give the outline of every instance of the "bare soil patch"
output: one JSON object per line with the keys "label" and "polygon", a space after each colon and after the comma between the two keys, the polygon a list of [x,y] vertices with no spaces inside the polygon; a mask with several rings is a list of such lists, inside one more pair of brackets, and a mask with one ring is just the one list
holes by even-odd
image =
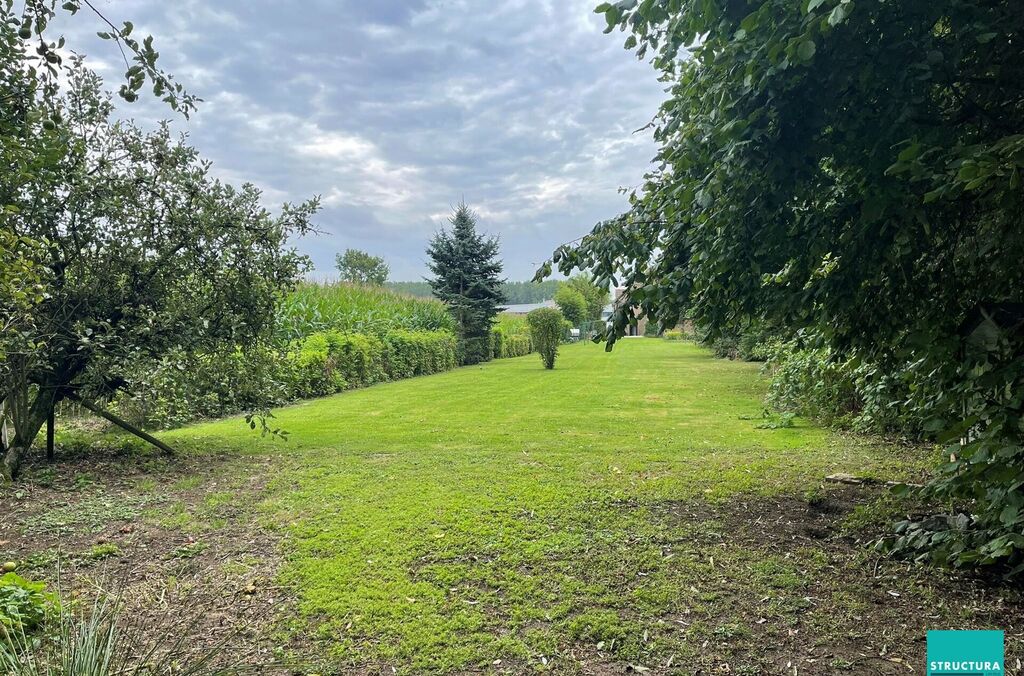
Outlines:
{"label": "bare soil patch", "polygon": [[[999,628],[1006,632],[1007,674],[1022,674],[1020,658],[1024,651],[1024,593],[1003,581],[926,568],[875,553],[867,545],[881,533],[853,525],[847,520],[857,507],[870,506],[886,489],[876,486],[826,486],[812,495],[744,496],[720,504],[681,502],[656,505],[654,516],[699,531],[694,545],[708,557],[719,553],[723,577],[705,581],[722,593],[704,617],[686,617],[683,622],[703,621],[710,626],[739,625],[750,634],[737,640],[721,635],[702,644],[697,664],[690,665],[693,674],[731,673],[812,675],[851,674],[865,676],[925,673],[925,638],[927,629]],[[752,575],[744,585],[742,577],[757,567],[759,557],[762,562],[779,562],[800,577],[789,585],[763,585]],[[663,667],[651,673],[692,673]]]}
{"label": "bare soil patch", "polygon": [[0,488],[0,560],[17,562],[19,575],[44,582],[87,610],[98,596],[113,599],[119,606],[128,634],[144,634],[164,650],[191,653],[194,658],[216,653],[216,664],[263,673],[290,672],[296,647],[283,642],[277,629],[293,607],[292,594],[274,583],[281,560],[278,537],[261,525],[256,506],[265,491],[268,459],[209,456],[172,458],[95,449],[90,454],[79,453],[54,464],[28,465],[24,477],[12,485]]}

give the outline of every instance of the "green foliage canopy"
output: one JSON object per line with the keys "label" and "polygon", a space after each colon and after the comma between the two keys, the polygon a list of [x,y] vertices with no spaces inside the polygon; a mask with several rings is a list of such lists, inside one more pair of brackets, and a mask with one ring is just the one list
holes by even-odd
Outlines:
{"label": "green foliage canopy", "polygon": [[609,28],[629,31],[625,47],[653,60],[670,93],[652,125],[661,150],[626,214],[600,224],[577,244],[560,247],[541,271],[587,269],[629,291],[613,318],[610,343],[627,328],[631,305],[666,326],[674,326],[685,310],[714,333],[740,329],[754,317],[802,334],[811,346],[828,346],[839,359],[866,360],[917,385],[912,402],[939,439],[952,441],[953,462],[944,465],[926,493],[954,504],[960,512],[948,518],[903,524],[895,546],[955,565],[998,564],[1024,572],[1024,502],[1019,491],[1024,483],[1024,337],[1021,326],[1024,290],[1024,202],[1020,173],[1024,170],[1024,15],[1014,0],[800,0],[643,0],[600,4]]}
{"label": "green foliage canopy", "polygon": [[586,302],[586,309],[584,321],[595,321],[600,320],[603,311],[609,300],[609,295],[607,287],[594,283],[589,275],[579,274],[573,276],[562,284],[580,293]]}
{"label": "green foliage canopy", "polygon": [[126,372],[132,364],[178,349],[186,353],[251,346],[270,335],[274,326],[274,308],[282,293],[293,286],[307,267],[307,259],[286,245],[290,236],[306,233],[317,202],[285,206],[277,217],[261,207],[259,191],[249,184],[238,190],[209,177],[209,164],[164,125],[147,133],[126,122],[109,122],[113,107],[97,76],[77,63],[67,70],[67,92],[45,101],[32,86],[0,92],[22,105],[22,135],[31,145],[19,190],[5,193],[6,215],[2,225],[8,233],[40,244],[28,258],[46,284],[42,299],[32,305],[28,322],[32,348],[6,360],[17,363],[15,373],[3,382],[2,398],[10,402],[15,429],[14,442],[4,455],[2,473],[12,476],[55,402],[73,393],[107,397],[126,383]]}
{"label": "green foliage canopy", "polygon": [[554,300],[565,319],[573,326],[578,326],[588,318],[588,305],[587,301],[579,291],[572,287],[564,284],[555,294]]}
{"label": "green foliage canopy", "polygon": [[390,269],[383,258],[374,256],[364,251],[348,248],[344,253],[336,255],[336,267],[340,274],[341,281],[357,284],[379,286],[386,282]]}

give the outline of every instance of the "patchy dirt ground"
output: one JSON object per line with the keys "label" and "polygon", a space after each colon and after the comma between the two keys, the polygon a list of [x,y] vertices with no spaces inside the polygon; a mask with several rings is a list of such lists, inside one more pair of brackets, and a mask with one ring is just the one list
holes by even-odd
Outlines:
{"label": "patchy dirt ground", "polygon": [[[1006,636],[1007,674],[1024,674],[1020,657],[1024,652],[1024,593],[1000,580],[953,574],[886,558],[866,546],[879,532],[871,521],[888,522],[889,513],[875,514],[882,487],[823,485],[808,496],[751,496],[720,504],[675,503],[662,505],[653,511],[663,520],[687,528],[700,524],[691,550],[712,561],[718,556],[720,562],[702,582],[703,592],[714,600],[701,611],[667,619],[688,627],[698,622],[713,628],[692,668],[694,674],[885,675],[924,674],[926,632],[930,629],[1002,628]],[[737,579],[746,579],[745,595],[736,595]],[[655,672],[671,673],[668,664]]]}
{"label": "patchy dirt ground", "polygon": [[87,610],[98,596],[113,599],[121,608],[122,623],[130,640],[197,659],[214,655],[213,664],[263,673],[292,672],[295,652],[277,629],[291,608],[291,596],[274,582],[281,560],[278,539],[261,525],[255,508],[265,488],[267,460],[221,456],[169,458],[96,448],[87,454],[81,450],[53,465],[31,464],[17,483],[0,489],[0,561],[16,561],[20,576],[47,582],[66,599],[73,599]]}
{"label": "patchy dirt ground", "polygon": [[[583,640],[557,647],[560,659],[549,668],[507,660],[461,673],[691,674],[888,675],[923,673],[926,629],[999,627],[1007,631],[1007,674],[1021,674],[1023,603],[1021,591],[992,580],[951,575],[881,558],[864,547],[879,488],[824,485],[806,496],[747,496],[722,502],[692,501],[653,503],[620,502],[612,508],[642,514],[652,525],[668,563],[662,572],[684,604],[659,619],[644,643],[686,647],[662,650],[658,661],[630,662],[616,655],[614,642],[600,640],[600,627],[582,629]],[[167,458],[99,450],[65,457],[57,465],[32,464],[20,483],[0,489],[0,561],[14,560],[23,576],[48,581],[66,596],[87,602],[99,593],[117,596],[135,633],[162,637],[163,648],[200,655],[215,652],[218,663],[255,673],[393,674],[390,665],[322,668],[323,643],[304,639],[304,621],[296,620],[295,595],[275,582],[282,562],[281,542],[259,513],[276,459],[229,456]],[[630,593],[642,587],[644,571],[626,558],[621,586]],[[607,573],[608,568],[578,571],[581,579]]]}

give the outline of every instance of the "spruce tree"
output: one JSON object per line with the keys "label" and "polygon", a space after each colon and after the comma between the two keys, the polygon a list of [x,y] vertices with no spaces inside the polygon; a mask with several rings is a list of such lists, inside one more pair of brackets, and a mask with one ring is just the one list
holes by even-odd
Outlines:
{"label": "spruce tree", "polygon": [[476,216],[465,203],[459,203],[450,219],[451,231],[442,230],[433,237],[427,250],[430,260],[429,267],[434,276],[430,281],[434,296],[447,305],[456,322],[459,331],[460,359],[463,364],[475,364],[491,358],[491,330],[493,321],[505,299],[502,290],[502,264],[498,257],[498,239],[481,236],[476,230]]}

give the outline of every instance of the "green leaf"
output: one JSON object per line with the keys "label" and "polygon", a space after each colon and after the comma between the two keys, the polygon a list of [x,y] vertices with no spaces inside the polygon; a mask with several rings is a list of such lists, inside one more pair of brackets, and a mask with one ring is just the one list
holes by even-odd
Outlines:
{"label": "green leaf", "polygon": [[853,8],[853,2],[843,2],[835,7],[829,15],[827,21],[830,26],[835,27],[847,19]]}
{"label": "green leaf", "polygon": [[801,42],[796,53],[801,60],[806,61],[812,59],[816,52],[816,45],[814,41],[810,40],[806,40]]}

